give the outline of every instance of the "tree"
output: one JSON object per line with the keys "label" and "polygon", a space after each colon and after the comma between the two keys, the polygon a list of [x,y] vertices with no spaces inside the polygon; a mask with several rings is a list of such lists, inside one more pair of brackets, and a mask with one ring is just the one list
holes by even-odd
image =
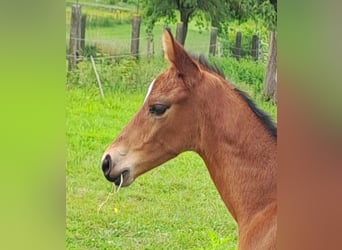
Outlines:
{"label": "tree", "polygon": [[233,9],[237,9],[236,17],[241,21],[243,21],[250,18],[257,22],[261,20],[267,25],[270,32],[269,49],[265,80],[264,81],[264,87],[263,94],[267,99],[271,99],[275,102],[277,102],[277,36],[276,32],[277,14],[277,0],[235,0],[236,7]]}
{"label": "tree", "polygon": [[276,104],[277,102],[277,37],[276,28],[277,14],[276,16],[277,10],[277,0],[270,0],[270,6],[272,9],[267,11],[268,15],[269,22],[270,35],[269,52],[266,73],[266,75],[264,83],[264,96],[268,99],[272,99]]}
{"label": "tree", "polygon": [[[192,17],[199,13],[203,14],[204,19],[209,20],[213,26],[218,27],[219,29],[223,26],[221,25],[230,15],[231,9],[228,2],[233,2],[237,0],[226,1],[228,0],[167,0],[169,1],[161,0],[144,0],[143,3],[144,14],[148,20],[148,29],[153,29],[154,23],[164,17],[168,23],[177,21],[175,12],[179,12],[179,19],[183,24],[183,31],[181,44],[184,45],[188,29],[188,24]],[[200,19],[198,24],[200,25],[203,24],[204,20]]]}
{"label": "tree", "polygon": [[270,39],[269,52],[267,65],[265,81],[264,82],[264,96],[268,99],[272,99],[276,104],[277,100],[277,45],[276,32],[277,31],[273,30],[270,33]]}

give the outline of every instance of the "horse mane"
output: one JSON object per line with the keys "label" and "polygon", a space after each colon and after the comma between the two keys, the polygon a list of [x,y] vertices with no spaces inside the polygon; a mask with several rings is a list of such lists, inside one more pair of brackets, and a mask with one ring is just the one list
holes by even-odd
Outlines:
{"label": "horse mane", "polygon": [[275,124],[273,122],[269,115],[259,108],[256,105],[253,100],[249,97],[247,93],[236,88],[235,87],[235,92],[237,92],[248,105],[249,107],[252,111],[262,123],[263,125],[274,139],[276,140],[277,138],[277,128]]}
{"label": "horse mane", "polygon": [[[275,124],[273,122],[269,115],[259,108],[258,108],[254,102],[249,96],[247,93],[235,87],[234,91],[239,94],[240,97],[246,102],[248,106],[251,110],[261,122],[262,124],[273,138],[276,140],[277,138],[277,128]],[[216,73],[225,79],[226,79],[223,71],[221,67],[220,67],[215,63],[211,63],[202,55],[193,55],[192,53],[191,57],[202,65],[207,70]]]}

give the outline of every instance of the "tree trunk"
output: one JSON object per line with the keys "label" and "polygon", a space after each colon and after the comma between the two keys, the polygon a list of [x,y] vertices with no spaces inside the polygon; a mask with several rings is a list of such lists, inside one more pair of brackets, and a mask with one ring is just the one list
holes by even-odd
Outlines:
{"label": "tree trunk", "polygon": [[266,75],[264,85],[264,94],[267,98],[268,99],[272,99],[276,104],[277,102],[277,46],[276,35],[276,31],[271,31],[270,38],[269,55],[268,59]]}
{"label": "tree trunk", "polygon": [[182,41],[179,42],[184,46],[188,29],[188,25],[189,19],[193,11],[188,9],[180,9],[180,14],[181,22],[183,22],[183,30]]}

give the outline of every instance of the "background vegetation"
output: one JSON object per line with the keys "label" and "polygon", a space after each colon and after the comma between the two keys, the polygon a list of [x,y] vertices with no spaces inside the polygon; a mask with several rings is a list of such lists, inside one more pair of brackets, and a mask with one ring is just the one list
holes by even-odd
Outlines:
{"label": "background vegetation", "polygon": [[[126,2],[118,1],[115,5],[111,5],[112,9],[101,8],[99,5],[82,5],[82,13],[87,15],[86,40],[87,46],[97,50],[97,51],[108,55],[129,54],[130,50],[131,26],[132,17],[137,11],[137,1]],[[221,30],[219,34],[218,40],[222,45],[222,51],[225,56],[231,56],[235,45],[236,34],[238,31],[242,32],[242,54],[250,53],[252,36],[258,34],[261,44],[262,61],[266,63],[269,46],[269,34],[267,22],[260,18],[248,18],[242,17],[239,19],[234,19],[229,21]],[[192,50],[197,53],[208,54],[211,23],[201,11],[191,18],[189,23],[188,38],[185,44],[185,48]],[[151,28],[151,20],[143,15],[140,39],[140,50],[142,54],[146,54],[147,40],[147,32],[151,33],[154,39],[153,45],[155,54],[160,54],[162,50],[160,41],[162,32],[166,25],[170,27],[175,35],[176,31],[176,22],[179,20],[174,13],[174,18],[168,17],[160,17],[156,20],[153,20],[153,25]],[[66,47],[68,48],[70,27],[71,3],[66,6]],[[96,1],[88,0],[89,4]],[[105,3],[105,1],[99,1],[99,3]]]}

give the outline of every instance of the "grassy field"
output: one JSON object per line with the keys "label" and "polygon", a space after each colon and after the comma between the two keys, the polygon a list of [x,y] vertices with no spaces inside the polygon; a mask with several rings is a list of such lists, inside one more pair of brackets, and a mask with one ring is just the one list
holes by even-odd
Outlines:
{"label": "grassy field", "polygon": [[112,190],[112,185],[104,179],[100,166],[100,159],[105,148],[111,142],[140,106],[144,97],[144,93],[106,92],[106,98],[102,100],[96,87],[84,87],[70,86],[66,92],[67,100],[67,178],[66,195],[67,217],[66,241],[68,249],[234,249],[237,240],[235,223],[228,213],[213,184],[201,159],[195,153],[185,153],[165,164],[140,177],[128,188],[121,189],[119,193],[112,193],[108,201],[98,213],[98,208]]}

